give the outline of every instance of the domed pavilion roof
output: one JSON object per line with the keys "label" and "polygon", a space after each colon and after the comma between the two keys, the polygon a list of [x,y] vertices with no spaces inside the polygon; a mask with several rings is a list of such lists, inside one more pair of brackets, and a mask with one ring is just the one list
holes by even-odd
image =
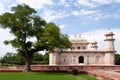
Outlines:
{"label": "domed pavilion roof", "polygon": [[96,44],[97,44],[97,42],[94,38],[91,42],[91,43]]}
{"label": "domed pavilion roof", "polygon": [[110,35],[114,35],[114,34],[111,30],[110,32],[110,28],[105,34],[105,36]]}
{"label": "domed pavilion roof", "polygon": [[87,39],[85,39],[80,35],[74,35],[69,38],[72,44],[73,43],[88,43]]}

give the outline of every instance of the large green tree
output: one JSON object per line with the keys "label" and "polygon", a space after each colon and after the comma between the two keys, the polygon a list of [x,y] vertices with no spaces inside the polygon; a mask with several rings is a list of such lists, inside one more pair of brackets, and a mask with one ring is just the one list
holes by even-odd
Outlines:
{"label": "large green tree", "polygon": [[[14,39],[5,41],[5,44],[10,44],[14,47],[16,48],[18,53],[22,54],[22,55],[25,59],[25,66],[24,70],[25,72],[29,72],[31,70],[30,65],[31,59],[34,53],[45,49],[49,51],[53,51],[55,47],[56,48],[60,48],[61,49],[68,48],[70,47],[70,43],[66,35],[62,35],[60,32],[60,29],[53,23],[46,23],[46,21],[41,18],[41,17],[37,15],[35,10],[27,5],[25,4],[21,4],[23,5],[17,5],[16,7],[12,7],[11,10],[11,12],[7,12],[1,15],[0,16],[0,20],[1,28],[7,29],[7,27],[10,31],[10,33],[14,35]],[[35,40],[31,40],[32,37]]]}

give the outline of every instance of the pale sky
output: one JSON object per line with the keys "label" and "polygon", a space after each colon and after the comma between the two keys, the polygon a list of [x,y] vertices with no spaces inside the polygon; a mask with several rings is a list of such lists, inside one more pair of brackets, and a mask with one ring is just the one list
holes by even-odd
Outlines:
{"label": "pale sky", "polygon": [[[6,12],[9,12],[12,6],[16,6],[16,5],[24,3],[35,9],[42,18],[43,18],[48,22],[53,22],[58,26],[60,27],[61,31],[61,33],[70,35],[73,34],[80,34],[84,37],[88,39],[88,41],[95,39],[97,42],[98,40],[98,49],[102,50],[103,48],[104,50],[104,34],[107,30],[109,28],[112,30],[115,35],[115,48],[119,54],[120,52],[120,0],[0,0],[0,15]],[[0,28],[0,32],[1,36],[0,41],[0,57],[8,52],[11,52],[15,50],[11,46],[7,46],[3,44],[3,41],[8,39],[12,39],[13,37],[9,32],[8,30],[4,30]]]}

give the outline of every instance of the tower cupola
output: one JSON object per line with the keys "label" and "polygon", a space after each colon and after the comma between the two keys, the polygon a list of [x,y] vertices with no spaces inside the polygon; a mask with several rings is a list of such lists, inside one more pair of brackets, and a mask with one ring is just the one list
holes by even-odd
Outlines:
{"label": "tower cupola", "polygon": [[97,50],[98,46],[97,45],[97,41],[95,41],[95,38],[91,43],[91,50]]}
{"label": "tower cupola", "polygon": [[105,40],[104,38],[105,46],[105,51],[114,51],[114,40],[116,39],[113,38],[114,34],[112,31],[108,30],[105,34]]}

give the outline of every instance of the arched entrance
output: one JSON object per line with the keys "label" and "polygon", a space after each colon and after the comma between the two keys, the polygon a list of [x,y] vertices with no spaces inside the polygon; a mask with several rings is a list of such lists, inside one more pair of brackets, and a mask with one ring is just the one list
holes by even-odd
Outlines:
{"label": "arched entrance", "polygon": [[81,56],[79,58],[79,63],[84,63],[84,58],[85,57]]}

